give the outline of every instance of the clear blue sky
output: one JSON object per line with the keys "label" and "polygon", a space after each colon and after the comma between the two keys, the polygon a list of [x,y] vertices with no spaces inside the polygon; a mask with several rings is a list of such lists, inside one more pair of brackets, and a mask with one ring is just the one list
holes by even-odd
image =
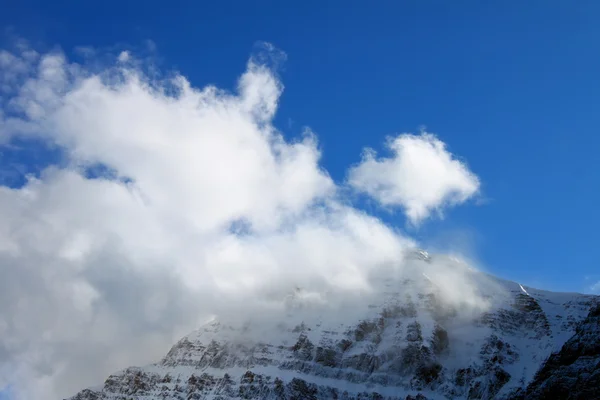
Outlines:
{"label": "clear blue sky", "polygon": [[[209,83],[232,88],[257,40],[269,41],[289,55],[281,75],[286,88],[277,120],[280,128],[292,138],[306,124],[316,131],[324,148],[323,165],[335,179],[342,180],[347,166],[358,161],[362,146],[380,147],[385,135],[426,127],[449,145],[452,152],[463,157],[482,181],[486,204],[461,206],[450,211],[443,221],[429,222],[413,234],[430,243],[446,243],[453,238],[465,238],[484,267],[495,274],[536,286],[555,290],[584,291],[600,279],[600,265],[597,260],[600,192],[600,78],[600,1],[429,1],[329,2],[233,1],[206,2],[188,1],[62,1],[0,0],[0,24],[7,42],[14,33],[37,46],[61,46],[67,53],[77,46],[135,46],[150,38],[156,45],[164,67],[178,69],[197,86]],[[27,164],[30,171],[37,170],[57,158],[33,142],[23,152],[4,152],[0,166],[7,171],[10,163]],[[404,226],[402,217],[382,213],[390,222]]]}

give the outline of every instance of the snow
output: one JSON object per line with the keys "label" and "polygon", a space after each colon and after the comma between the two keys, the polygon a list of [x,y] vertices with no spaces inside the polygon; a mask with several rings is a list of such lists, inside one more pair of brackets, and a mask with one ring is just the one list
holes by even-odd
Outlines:
{"label": "snow", "polygon": [[[382,276],[375,290],[347,304],[339,303],[337,307],[306,308],[292,302],[303,300],[292,296],[290,311],[275,318],[267,315],[258,315],[246,321],[214,319],[184,338],[197,345],[207,346],[213,341],[228,345],[230,349],[253,349],[249,353],[263,355],[271,360],[269,365],[254,365],[250,368],[253,372],[283,379],[301,378],[308,382],[351,392],[376,391],[382,395],[397,396],[402,393],[416,395],[419,391],[430,399],[445,398],[444,392],[430,390],[410,390],[398,385],[374,385],[368,381],[354,382],[336,378],[351,373],[369,377],[366,373],[347,368],[334,369],[313,363],[307,372],[282,368],[284,362],[294,360],[290,347],[296,343],[301,333],[316,346],[333,349],[344,338],[352,339],[353,345],[342,355],[345,359],[365,353],[377,355],[392,352],[399,354],[408,344],[406,337],[407,326],[416,321],[420,326],[424,345],[428,346],[436,325],[441,324],[448,334],[450,345],[448,354],[439,356],[445,375],[451,377],[461,368],[483,368],[482,349],[493,335],[508,346],[517,356],[508,356],[498,365],[512,376],[497,396],[509,393],[512,389],[526,385],[548,356],[559,349],[573,334],[577,323],[584,319],[596,297],[572,293],[557,293],[525,287],[519,283],[504,280],[466,268],[462,275],[476,295],[490,300],[486,304],[454,303],[454,298],[441,297],[446,300],[437,305],[454,311],[451,318],[438,318],[434,305],[429,303],[431,297],[443,295],[445,274],[430,263],[422,259],[412,265],[418,273],[409,275],[422,280],[397,280]],[[549,333],[537,338],[535,331],[518,326],[513,329],[510,324],[515,322],[510,312],[517,312],[513,305],[518,297],[524,295],[537,303],[541,309],[541,321],[547,320]],[[229,367],[225,369],[210,367],[199,368],[176,364],[184,355],[176,354],[173,367],[156,364],[142,368],[149,373],[179,375],[184,377],[205,372],[220,378],[226,373],[237,381],[249,368],[239,366]],[[417,315],[409,314],[386,320],[378,342],[355,340],[353,332],[361,321],[380,321],[383,310],[397,306],[406,307],[413,303]],[[199,361],[204,355],[206,349],[185,356]],[[498,327],[482,322],[486,315],[498,321]],[[446,390],[454,384],[450,378],[440,387]],[[463,268],[459,260],[451,260],[453,268]],[[383,364],[379,373],[388,374]],[[243,353],[230,355],[243,359]],[[536,317],[531,312],[524,317]]]}

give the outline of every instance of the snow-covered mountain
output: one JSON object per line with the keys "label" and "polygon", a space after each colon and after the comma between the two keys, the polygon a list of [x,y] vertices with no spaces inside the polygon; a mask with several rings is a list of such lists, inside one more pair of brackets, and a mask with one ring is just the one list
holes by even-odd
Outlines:
{"label": "snow-covered mountain", "polygon": [[[215,319],[179,341],[159,363],[143,367],[132,367],[112,375],[98,389],[85,389],[70,400],[131,399],[389,399],[530,399],[543,392],[544,380],[552,379],[553,365],[568,370],[563,358],[552,354],[581,348],[572,342],[591,334],[599,337],[598,318],[593,318],[597,297],[571,293],[556,293],[524,287],[517,283],[501,280],[471,269],[460,261],[449,257],[433,262],[431,256],[421,251],[412,254],[402,271],[373,279],[370,291],[353,297],[350,302],[333,302],[298,288],[283,301],[283,312],[255,314],[247,318]],[[597,344],[585,353],[595,353],[597,358],[578,360],[588,369],[597,369],[600,362]]]}
{"label": "snow-covered mountain", "polygon": [[541,399],[554,399],[561,398],[573,400],[587,400],[600,398],[600,303],[592,309],[588,316],[578,328],[575,335],[564,344],[560,351],[551,355],[538,372],[531,383],[524,389],[516,392],[512,400]]}

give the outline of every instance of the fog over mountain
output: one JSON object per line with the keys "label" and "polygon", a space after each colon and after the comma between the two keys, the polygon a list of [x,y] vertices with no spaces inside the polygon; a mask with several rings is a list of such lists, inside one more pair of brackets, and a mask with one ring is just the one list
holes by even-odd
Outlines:
{"label": "fog over mountain", "polygon": [[258,398],[333,398],[330,389],[354,398],[364,391],[394,398],[412,395],[482,398],[526,386],[549,353],[559,350],[590,310],[594,297],[536,291],[480,273],[472,263],[458,255],[425,253],[416,239],[356,206],[362,196],[386,209],[401,211],[414,227],[480,195],[480,179],[432,133],[402,133],[389,138],[385,156],[366,149],[347,170],[347,179],[338,183],[321,167],[318,135],[306,127],[302,137],[289,139],[272,123],[284,88],[275,66],[286,56],[268,44],[249,60],[233,93],[213,86],[197,88],[181,74],[159,71],[150,59],[127,52],[100,54],[88,48],[84,62],[71,62],[62,51],[40,53],[23,43],[0,53],[0,141],[10,146],[39,141],[61,153],[60,161],[18,187],[0,186],[0,369],[0,388],[9,384],[17,399],[66,398],[129,365],[150,366],[114,374],[99,391],[85,391],[76,399],[121,398]]}

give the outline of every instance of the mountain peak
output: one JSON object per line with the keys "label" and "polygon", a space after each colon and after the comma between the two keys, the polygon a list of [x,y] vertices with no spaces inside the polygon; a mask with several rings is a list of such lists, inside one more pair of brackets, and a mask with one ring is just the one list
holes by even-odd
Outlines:
{"label": "mountain peak", "polygon": [[[137,399],[348,399],[480,399],[507,398],[528,385],[548,357],[563,346],[576,331],[596,301],[594,296],[541,291],[512,282],[495,279],[475,271],[460,272],[465,279],[477,280],[476,295],[491,298],[484,307],[474,307],[444,291],[444,271],[438,270],[430,255],[416,250],[414,261],[421,273],[407,275],[412,279],[382,279],[378,289],[359,297],[346,297],[345,302],[331,294],[315,299],[316,294],[297,286],[286,299],[287,304],[279,313],[213,319],[175,344],[165,357],[155,364],[141,368],[130,368],[110,376],[100,390],[84,390],[71,400],[132,398]],[[311,304],[308,309],[298,306],[304,302]]]}

